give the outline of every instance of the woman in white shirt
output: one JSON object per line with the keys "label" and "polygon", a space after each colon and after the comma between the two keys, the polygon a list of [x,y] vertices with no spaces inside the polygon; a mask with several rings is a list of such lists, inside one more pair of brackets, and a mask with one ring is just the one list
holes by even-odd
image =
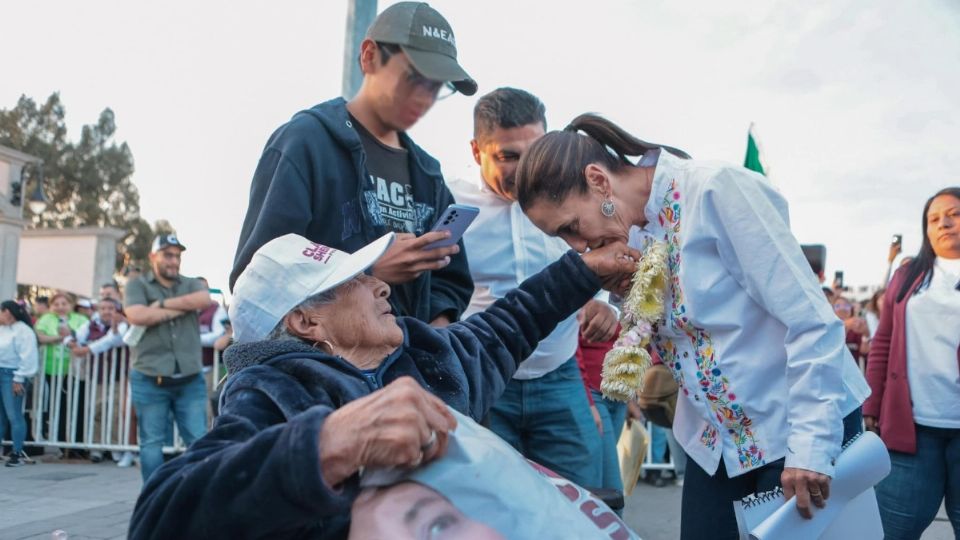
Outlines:
{"label": "woman in white shirt", "polygon": [[30,323],[30,319],[21,306],[10,300],[0,303],[0,400],[2,407],[0,414],[0,440],[4,439],[9,424],[13,445],[12,452],[6,466],[15,467],[24,463],[23,445],[26,433],[26,425],[23,413],[23,403],[26,392],[26,381],[36,373],[38,366],[37,338]]}
{"label": "woman in white shirt", "polygon": [[887,291],[878,329],[872,343],[867,368],[867,378],[873,391],[863,408],[867,428],[878,432],[890,452],[892,471],[876,488],[886,539],[918,539],[931,523],[944,500],[956,537],[960,539],[960,186],[939,191],[926,202],[922,219],[923,241],[920,252],[911,263],[896,272]]}
{"label": "woman in white shirt", "polygon": [[789,228],[787,204],[763,176],[736,166],[691,160],[680,150],[643,142],[602,117],[586,114],[576,118],[564,131],[548,133],[529,148],[520,161],[516,177],[518,201],[530,219],[546,233],[560,237],[580,253],[619,240],[627,242],[632,227],[642,228],[667,247],[665,306],[652,343],[682,388],[673,426],[675,436],[689,457],[683,492],[681,538],[739,538],[732,501],[782,484],[787,496],[796,493],[799,513],[809,517],[812,505],[822,507],[829,496],[830,479],[843,441],[862,430],[859,407],[870,391],[845,345],[844,325],[834,315]]}

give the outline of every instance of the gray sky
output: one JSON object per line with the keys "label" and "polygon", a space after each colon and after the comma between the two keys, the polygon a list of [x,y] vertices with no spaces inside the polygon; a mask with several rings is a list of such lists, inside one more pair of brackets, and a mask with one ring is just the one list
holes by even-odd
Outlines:
{"label": "gray sky", "polygon": [[[793,229],[800,242],[828,245],[828,272],[845,269],[847,284],[874,284],[882,278],[890,235],[902,232],[907,254],[919,249],[922,203],[937,190],[960,181],[960,3],[953,0],[670,2],[595,0],[588,2],[435,0],[432,4],[450,21],[456,35],[461,63],[480,84],[480,94],[506,84],[530,90],[545,101],[551,128],[562,128],[576,113],[599,111],[644,139],[679,146],[698,158],[742,163],[749,122],[755,122],[775,182],[790,202]],[[131,145],[145,219],[169,219],[190,249],[184,256],[183,273],[207,276],[214,286],[225,286],[247,202],[250,181],[262,148],[272,131],[297,111],[340,94],[346,0],[247,2],[173,0],[159,3],[89,0],[85,2],[11,2],[4,6],[4,71],[0,81],[0,107],[10,108],[22,93],[41,101],[53,91],[61,91],[72,139],[107,106],[116,111],[117,139]],[[448,178],[469,174],[472,98],[455,96],[440,103],[410,132],[416,141],[439,159]]]}

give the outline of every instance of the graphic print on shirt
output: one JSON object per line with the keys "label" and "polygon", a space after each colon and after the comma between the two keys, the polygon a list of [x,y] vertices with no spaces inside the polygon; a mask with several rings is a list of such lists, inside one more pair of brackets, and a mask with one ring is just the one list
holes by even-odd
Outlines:
{"label": "graphic print on shirt", "polygon": [[369,179],[372,189],[366,192],[374,194],[382,224],[390,231],[397,232],[415,233],[416,216],[412,191],[412,186],[408,183],[393,181],[370,174]]}
{"label": "graphic print on shirt", "polygon": [[[711,337],[708,332],[693,325],[688,317],[679,276],[681,257],[680,237],[682,212],[681,194],[677,188],[677,181],[672,180],[664,196],[659,214],[659,224],[665,231],[663,239],[668,245],[669,290],[671,297],[671,306],[664,322],[670,328],[682,334],[689,340],[696,362],[697,386],[718,421],[730,435],[737,450],[740,469],[750,469],[765,463],[764,452],[758,445],[751,428],[752,422],[736,399],[727,379],[716,365],[715,352]],[[688,360],[689,352],[681,352],[672,339],[658,334],[654,342],[658,352],[664,362],[674,373],[681,385],[684,394],[689,396],[690,392],[684,383],[681,367],[681,355],[685,364]],[[712,424],[708,424],[701,435],[700,440],[708,449],[715,450],[720,433]]]}
{"label": "graphic print on shirt", "polygon": [[419,236],[426,232],[429,226],[433,226],[433,218],[436,213],[434,208],[427,204],[413,201],[412,196],[410,200],[412,204],[409,212],[410,220],[397,218],[388,211],[384,213],[384,207],[376,192],[367,189],[363,194],[366,213],[372,225],[383,232],[409,232]]}

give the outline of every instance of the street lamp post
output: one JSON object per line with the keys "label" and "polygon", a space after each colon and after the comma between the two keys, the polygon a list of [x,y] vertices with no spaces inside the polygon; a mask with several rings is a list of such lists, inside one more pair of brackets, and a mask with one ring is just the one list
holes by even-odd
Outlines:
{"label": "street lamp post", "polygon": [[363,75],[359,65],[360,46],[368,28],[375,18],[377,9],[377,0],[348,0],[348,5],[345,40],[342,91],[342,96],[348,100],[353,98],[359,90],[363,79]]}
{"label": "street lamp post", "polygon": [[[36,181],[34,190],[27,200],[27,204],[33,214],[38,215],[42,214],[48,204],[48,199],[43,189],[43,183],[44,179],[42,162],[35,164],[36,176]],[[22,181],[25,187],[26,182]]]}

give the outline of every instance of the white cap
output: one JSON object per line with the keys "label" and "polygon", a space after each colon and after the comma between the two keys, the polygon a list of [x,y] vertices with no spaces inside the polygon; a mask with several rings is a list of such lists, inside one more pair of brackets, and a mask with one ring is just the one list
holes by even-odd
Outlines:
{"label": "white cap", "polygon": [[289,234],[272,240],[258,249],[235,283],[229,314],[237,343],[264,340],[289,311],[311,296],[333,289],[368,269],[383,255],[394,239],[394,233],[389,233],[352,254],[312,242],[297,234]]}

